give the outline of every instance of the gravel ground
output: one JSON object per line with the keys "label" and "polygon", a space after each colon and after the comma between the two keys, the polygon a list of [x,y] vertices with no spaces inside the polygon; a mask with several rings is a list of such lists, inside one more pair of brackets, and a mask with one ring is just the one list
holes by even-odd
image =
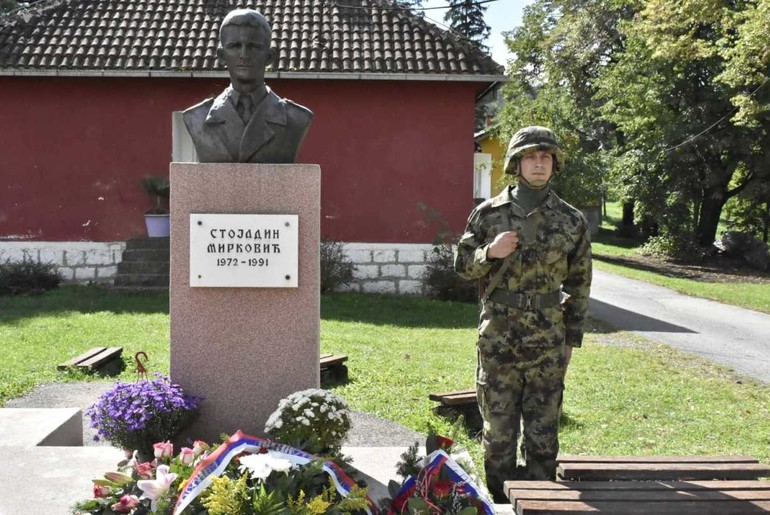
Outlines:
{"label": "gravel ground", "polygon": [[[89,405],[94,403],[102,393],[112,387],[114,382],[90,382],[46,383],[37,387],[25,396],[7,401],[5,408],[79,408],[84,411]],[[353,411],[351,415],[352,426],[345,445],[351,447],[405,447],[417,441],[424,443],[424,435],[389,421],[365,413]],[[88,427],[88,419],[84,418],[83,445],[110,445],[105,442],[96,442],[92,439],[96,433]]]}

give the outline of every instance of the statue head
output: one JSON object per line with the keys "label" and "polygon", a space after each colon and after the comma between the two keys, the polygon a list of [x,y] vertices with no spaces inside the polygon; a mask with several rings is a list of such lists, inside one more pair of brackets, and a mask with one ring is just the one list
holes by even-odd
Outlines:
{"label": "statue head", "polygon": [[250,92],[263,84],[266,67],[273,61],[274,51],[271,47],[271,28],[268,22],[258,11],[251,9],[236,9],[227,14],[221,24],[219,33],[220,39],[218,50],[218,55],[224,62],[228,70],[233,87],[240,92]]}

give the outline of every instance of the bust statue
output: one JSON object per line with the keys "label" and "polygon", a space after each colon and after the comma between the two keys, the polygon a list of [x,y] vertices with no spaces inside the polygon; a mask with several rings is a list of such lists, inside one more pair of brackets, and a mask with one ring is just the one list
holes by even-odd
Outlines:
{"label": "bust statue", "polygon": [[218,57],[223,60],[229,72],[231,83],[218,97],[208,99],[184,111],[183,116],[201,163],[293,163],[310,125],[313,114],[310,110],[275,94],[264,82],[265,68],[272,62],[275,52],[271,47],[271,27],[260,13],[252,9],[236,9],[227,14],[220,27]]}

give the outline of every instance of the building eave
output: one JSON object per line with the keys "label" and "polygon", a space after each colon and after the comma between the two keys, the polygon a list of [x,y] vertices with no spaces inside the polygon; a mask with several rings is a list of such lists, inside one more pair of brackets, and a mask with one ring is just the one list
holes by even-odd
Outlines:
{"label": "building eave", "polygon": [[[437,74],[376,73],[308,72],[269,72],[264,75],[268,79],[307,80],[379,80],[412,81],[478,82],[506,82],[510,80],[506,75]],[[143,78],[152,77],[175,78],[229,78],[226,71],[175,71],[153,70],[89,70],[0,68],[0,76],[53,77],[130,77]]]}

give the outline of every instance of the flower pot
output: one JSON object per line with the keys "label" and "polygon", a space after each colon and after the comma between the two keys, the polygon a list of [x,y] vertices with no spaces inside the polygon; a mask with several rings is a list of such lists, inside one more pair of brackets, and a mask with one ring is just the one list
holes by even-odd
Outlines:
{"label": "flower pot", "polygon": [[145,214],[145,219],[148,237],[169,237],[170,233],[169,214]]}

